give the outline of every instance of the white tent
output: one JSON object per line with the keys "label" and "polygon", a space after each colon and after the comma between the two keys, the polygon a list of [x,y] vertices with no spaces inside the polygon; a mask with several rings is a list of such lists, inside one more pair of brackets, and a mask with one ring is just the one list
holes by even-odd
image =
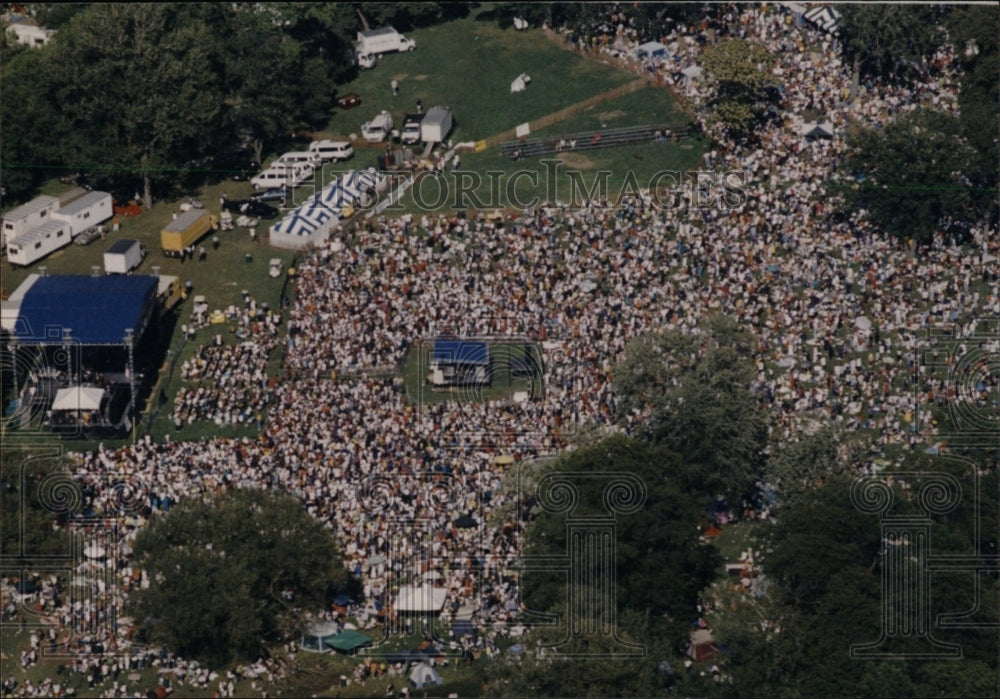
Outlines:
{"label": "white tent", "polygon": [[635,52],[636,58],[641,60],[647,58],[666,58],[668,50],[664,44],[654,41],[650,41],[638,46]]}
{"label": "white tent", "polygon": [[522,73],[511,83],[510,92],[513,93],[524,91],[527,85],[531,82],[531,78],[526,73]]}
{"label": "white tent", "polygon": [[52,405],[52,411],[99,411],[105,393],[103,389],[95,387],[74,386],[58,390]]}
{"label": "white tent", "polygon": [[702,77],[703,71],[701,67],[693,64],[681,70],[681,74],[684,76],[683,81],[685,86]]}
{"label": "white tent", "polygon": [[412,586],[401,586],[393,608],[398,612],[435,613],[439,612],[443,609],[447,596],[447,589],[435,587],[429,584],[418,587]]}
{"label": "white tent", "polygon": [[320,621],[307,628],[303,633],[299,645],[304,650],[314,652],[328,652],[329,648],[326,642],[334,637],[340,632],[340,628],[336,622],[326,621]]}
{"label": "white tent", "polygon": [[421,689],[433,686],[439,686],[444,684],[443,680],[441,676],[434,667],[425,662],[420,662],[415,665],[409,674],[409,680],[414,689]]}
{"label": "white tent", "polygon": [[833,138],[834,129],[831,122],[824,122],[820,123],[814,122],[806,122],[801,125],[800,130],[800,134],[807,138]]}

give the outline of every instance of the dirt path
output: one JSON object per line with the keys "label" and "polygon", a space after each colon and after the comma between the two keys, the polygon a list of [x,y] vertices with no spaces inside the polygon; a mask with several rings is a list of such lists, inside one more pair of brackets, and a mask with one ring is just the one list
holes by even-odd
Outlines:
{"label": "dirt path", "polygon": [[[529,128],[532,132],[566,119],[605,102],[639,90],[652,84],[644,79],[638,79],[594,96],[529,122]],[[487,148],[494,147],[505,141],[515,140],[517,130],[513,128],[503,132],[484,139]]]}

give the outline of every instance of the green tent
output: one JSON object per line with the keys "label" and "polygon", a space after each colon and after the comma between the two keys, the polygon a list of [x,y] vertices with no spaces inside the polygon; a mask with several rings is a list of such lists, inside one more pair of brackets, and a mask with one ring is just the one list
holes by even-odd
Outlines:
{"label": "green tent", "polygon": [[324,639],[324,645],[328,648],[349,654],[353,654],[360,648],[368,646],[372,644],[372,640],[369,636],[354,630],[346,629],[334,636]]}

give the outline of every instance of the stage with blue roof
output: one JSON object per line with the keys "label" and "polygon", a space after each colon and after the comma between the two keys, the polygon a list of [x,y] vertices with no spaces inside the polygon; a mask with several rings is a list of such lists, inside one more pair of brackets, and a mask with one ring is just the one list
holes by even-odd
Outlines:
{"label": "stage with blue roof", "polygon": [[152,320],[156,311],[157,277],[149,275],[103,276],[69,275],[30,275],[16,295],[18,300],[17,306],[5,308],[4,325],[20,344],[62,344],[67,337],[81,345],[123,345],[129,336],[137,343]]}

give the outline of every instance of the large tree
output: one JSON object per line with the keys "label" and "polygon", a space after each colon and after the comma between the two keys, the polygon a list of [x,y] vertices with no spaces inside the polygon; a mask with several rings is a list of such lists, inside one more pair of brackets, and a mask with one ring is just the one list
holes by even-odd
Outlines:
{"label": "large tree", "polygon": [[980,215],[986,202],[982,196],[976,196],[976,188],[970,177],[979,170],[979,155],[962,135],[960,124],[956,116],[922,107],[901,116],[880,129],[865,129],[849,137],[848,170],[864,177],[862,181],[843,188],[848,204],[854,208],[867,210],[875,223],[888,233],[901,238],[911,238],[919,244],[926,243],[950,221],[968,221]]}
{"label": "large tree", "polygon": [[755,41],[732,38],[722,40],[706,49],[701,60],[707,73],[716,83],[716,93],[711,105],[716,118],[735,134],[745,134],[751,130],[755,122],[763,116],[768,103],[774,96],[773,88],[778,84],[772,70],[776,59],[764,44]]}
{"label": "large tree", "polygon": [[320,610],[328,600],[331,591],[346,585],[347,574],[332,535],[293,498],[255,490],[240,490],[205,501],[190,500],[182,503],[140,533],[135,544],[135,559],[148,575],[151,585],[134,593],[129,604],[152,641],[161,643],[174,652],[218,665],[237,659],[256,659],[265,644],[280,641],[293,632],[302,612]]}
{"label": "large tree", "polygon": [[68,159],[92,165],[99,180],[130,181],[141,188],[147,206],[151,205],[153,186],[171,186],[183,178],[178,166],[208,153],[221,109],[220,86],[210,60],[211,28],[197,20],[187,6],[166,4],[109,4],[94,5],[74,16],[54,41],[54,63],[57,71],[54,99],[61,105],[67,128],[78,136],[66,145]]}
{"label": "large tree", "polygon": [[737,502],[755,493],[755,485],[762,475],[767,434],[768,415],[755,392],[754,338],[748,331],[730,318],[716,316],[708,319],[696,334],[673,330],[653,332],[633,340],[627,348],[625,358],[615,370],[614,379],[620,421],[680,455],[686,464],[694,470],[696,487],[704,497],[727,496]]}
{"label": "large tree", "polygon": [[892,74],[898,78],[923,68],[922,61],[945,41],[939,25],[940,9],[927,4],[885,3],[857,3],[837,7],[840,14],[838,37],[844,49],[845,56],[851,61],[854,81],[865,75],[886,77]]}
{"label": "large tree", "polygon": [[[499,665],[489,686],[503,696],[650,696],[665,688],[655,669],[664,657],[673,660],[698,614],[699,593],[711,582],[720,563],[718,552],[700,539],[698,528],[702,509],[689,492],[692,477],[677,454],[646,441],[617,435],[578,450],[540,468],[529,480],[539,488],[528,501],[534,515],[525,532],[526,570],[521,575],[523,600],[532,612],[554,615],[558,628],[539,628],[523,642],[529,649],[542,648],[544,658],[528,657],[516,669]],[[572,537],[573,525],[587,528],[614,519],[614,551],[610,577],[607,561]],[[563,574],[533,570],[532,560],[556,560],[569,554],[569,569]],[[615,621],[613,638],[607,605],[614,603]],[[600,600],[595,606],[570,603],[570,599]],[[645,657],[624,658],[617,655],[636,654],[641,647]],[[601,550],[610,552],[611,542],[603,541]]]}

